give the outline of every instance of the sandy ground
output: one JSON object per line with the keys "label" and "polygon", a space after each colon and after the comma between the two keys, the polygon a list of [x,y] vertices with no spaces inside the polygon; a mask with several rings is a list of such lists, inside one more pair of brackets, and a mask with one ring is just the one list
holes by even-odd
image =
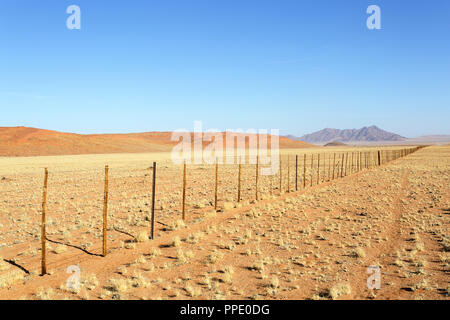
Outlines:
{"label": "sandy ground", "polygon": [[[295,192],[295,173],[291,163],[289,185],[291,192],[287,193],[287,153],[285,153],[281,193],[279,187],[279,177],[260,179],[260,201],[254,201],[254,166],[244,166],[242,201],[236,206],[237,165],[220,166],[219,212],[213,211],[214,187],[214,166],[188,166],[187,221],[181,222],[182,167],[172,165],[166,153],[20,158],[0,158],[0,231],[0,299],[449,299],[449,281],[450,147],[428,147],[404,158],[332,181],[328,181],[329,163],[334,152],[353,152],[362,149],[329,148],[321,157],[323,164],[318,186],[316,173],[307,162],[306,191],[299,180],[300,191]],[[40,276],[40,228],[43,167],[49,167],[48,223],[48,275]],[[100,257],[102,240],[103,170],[105,162],[110,166],[110,191],[108,243],[108,257]],[[150,167],[153,161],[158,161],[156,239],[148,242],[152,171]],[[80,266],[82,284],[79,290],[67,288],[67,268],[73,265]],[[378,266],[381,272],[380,290],[369,290],[367,286],[368,266]],[[304,150],[289,150],[292,162],[294,153],[303,155]],[[308,150],[308,159],[315,150]]]}

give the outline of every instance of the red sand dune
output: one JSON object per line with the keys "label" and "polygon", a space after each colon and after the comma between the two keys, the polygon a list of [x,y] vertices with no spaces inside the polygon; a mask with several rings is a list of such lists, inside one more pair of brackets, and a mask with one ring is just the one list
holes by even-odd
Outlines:
{"label": "red sand dune", "polygon": [[[24,127],[0,127],[0,156],[37,156],[60,155],[91,154],[120,153],[133,153],[166,151],[170,151],[179,141],[171,141],[172,132],[154,132],[123,134],[100,134],[84,135]],[[280,137],[280,148],[284,149],[289,148],[300,148],[313,147],[313,145],[283,137]],[[268,147],[270,147],[270,137],[268,140]],[[204,146],[210,143],[204,142]],[[248,138],[246,142],[248,147]]]}

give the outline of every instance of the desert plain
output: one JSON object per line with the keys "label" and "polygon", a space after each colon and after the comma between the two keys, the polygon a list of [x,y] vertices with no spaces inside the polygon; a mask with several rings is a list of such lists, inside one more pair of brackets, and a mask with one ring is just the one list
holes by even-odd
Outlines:
{"label": "desert plain", "polygon": [[[218,208],[214,211],[215,165],[187,165],[186,220],[182,220],[183,165],[173,165],[168,152],[0,158],[0,299],[296,299],[450,299],[449,278],[450,146],[428,146],[402,158],[357,172],[355,160],[344,177],[332,179],[332,155],[376,150],[380,148],[348,147],[291,149],[282,150],[282,175],[259,177],[257,201],[255,190],[255,165],[242,166],[241,201],[237,201],[238,170],[236,164],[219,166]],[[41,275],[41,223],[44,168],[49,170],[47,205],[47,275]],[[104,167],[107,163],[109,167],[109,184],[107,256],[102,257],[102,227],[104,192]],[[153,161],[157,164],[155,239],[149,239],[151,212]],[[380,269],[380,289],[368,289],[367,282],[371,265]],[[70,266],[79,266],[81,283],[79,288],[67,286]],[[322,161],[319,176],[310,159],[320,153]],[[296,154],[299,158],[297,180],[294,159]],[[381,150],[397,150],[399,146],[389,146]],[[304,169],[304,153],[308,160]]]}

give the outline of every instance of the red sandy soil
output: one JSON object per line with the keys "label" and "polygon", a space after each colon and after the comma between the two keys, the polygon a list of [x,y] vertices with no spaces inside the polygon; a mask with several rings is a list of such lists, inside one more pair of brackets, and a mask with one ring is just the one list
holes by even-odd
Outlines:
{"label": "red sandy soil", "polygon": [[[101,257],[102,176],[98,170],[74,170],[69,167],[51,175],[48,202],[47,228],[48,250],[47,259],[48,275],[40,276],[40,204],[42,176],[18,171],[0,180],[0,192],[3,196],[0,219],[0,299],[269,299],[450,299],[449,277],[450,147],[427,147],[407,156],[374,168],[329,181],[323,176],[320,184],[309,187],[309,179],[316,181],[313,171],[306,173],[307,188],[294,191],[292,169],[290,191],[285,193],[287,167],[283,167],[284,183],[281,189],[267,177],[261,180],[259,201],[254,201],[254,190],[251,186],[253,168],[245,178],[243,201],[238,205],[227,198],[235,195],[236,166],[221,166],[220,171],[220,196],[219,211],[215,212],[211,203],[200,205],[204,201],[213,200],[214,166],[189,167],[188,209],[186,224],[173,223],[180,218],[180,166],[161,165],[158,177],[156,240],[137,240],[141,231],[148,230],[149,175],[147,170],[131,167],[113,171],[111,179],[108,239],[108,257]],[[68,277],[67,266],[77,265],[81,268],[82,288],[72,292],[65,287]],[[368,266],[377,266],[381,269],[380,290],[367,288]]]}
{"label": "red sandy soil", "polygon": [[[0,127],[0,156],[40,156],[63,155],[92,154],[157,152],[170,151],[179,141],[171,141],[172,132],[154,132],[123,134],[98,134],[84,135],[24,127]],[[314,146],[304,142],[292,140],[284,137],[280,137],[280,149],[293,148],[305,148]],[[268,140],[268,147],[270,147],[270,137]],[[210,142],[203,142],[204,146]],[[248,147],[248,138],[246,143]]]}

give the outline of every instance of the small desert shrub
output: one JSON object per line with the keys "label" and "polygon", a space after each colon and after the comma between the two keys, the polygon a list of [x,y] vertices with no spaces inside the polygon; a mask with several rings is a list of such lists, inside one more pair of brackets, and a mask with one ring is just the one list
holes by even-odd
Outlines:
{"label": "small desert shrub", "polygon": [[366,256],[366,255],[365,251],[361,248],[358,248],[356,249],[351,252],[351,256],[355,258],[365,258]]}
{"label": "small desert shrub", "polygon": [[413,292],[414,291],[422,289],[425,290],[429,290],[430,288],[429,284],[427,280],[428,279],[423,279],[423,280],[417,283],[410,286],[410,288]]}
{"label": "small desert shrub", "polygon": [[225,249],[231,251],[233,251],[236,247],[234,243],[230,242],[221,242],[217,243],[217,246],[221,249]]}
{"label": "small desert shrub", "polygon": [[167,226],[167,230],[169,231],[172,231],[180,229],[187,227],[186,226],[183,220],[175,220],[177,221],[173,221]]}
{"label": "small desert shrub", "polygon": [[136,236],[136,238],[137,242],[143,243],[141,242],[147,242],[149,239],[148,233],[146,231],[143,231],[139,232]]}
{"label": "small desert shrub", "polygon": [[0,289],[6,287],[7,287],[16,283],[24,280],[24,272],[20,270],[14,270],[5,274],[0,275]]}
{"label": "small desert shrub", "polygon": [[146,258],[144,258],[146,257],[142,255],[137,259],[136,259],[135,263],[139,264],[143,264],[147,262]]}
{"label": "small desert shrub", "polygon": [[277,277],[273,277],[271,280],[270,285],[270,287],[275,289],[279,287],[279,279]]}
{"label": "small desert shrub", "polygon": [[233,278],[234,270],[232,266],[225,266],[222,272],[223,272],[223,275],[221,281],[227,284],[232,284],[233,280]]}
{"label": "small desert shrub", "polygon": [[188,296],[193,297],[197,297],[201,295],[202,293],[202,291],[200,287],[194,287],[189,284],[187,286],[186,284],[185,291],[187,292]]}
{"label": "small desert shrub", "polygon": [[233,275],[229,273],[224,273],[221,280],[222,282],[228,284],[232,284],[233,280]]}
{"label": "small desert shrub", "polygon": [[89,290],[93,290],[97,287],[99,283],[97,278],[95,274],[87,274],[83,277],[85,278],[82,280],[83,285]]}
{"label": "small desert shrub", "polygon": [[231,202],[225,202],[223,206],[224,207],[224,211],[228,211],[233,209],[234,208],[234,204]]}
{"label": "small desert shrub", "polygon": [[59,254],[63,253],[67,251],[67,247],[63,245],[59,245],[52,251],[56,254]]}
{"label": "small desert shrub", "polygon": [[113,292],[122,293],[123,293],[127,292],[130,288],[130,281],[126,279],[112,279],[108,282],[107,287],[107,289]]}
{"label": "small desert shrub", "polygon": [[176,255],[177,260],[181,263],[187,263],[189,259],[189,257],[180,249],[178,249],[177,252],[177,257]]}
{"label": "small desert shrub", "polygon": [[343,295],[347,295],[351,293],[351,288],[349,284],[345,283],[341,283],[337,284],[330,289],[329,288],[328,295],[329,297],[334,300],[338,298]]}
{"label": "small desert shrub", "polygon": [[191,234],[186,238],[186,242],[190,244],[194,244],[198,243],[198,241],[204,237],[204,233],[202,232],[196,232]]}
{"label": "small desert shrub", "polygon": [[416,245],[416,250],[419,251],[424,251],[425,247],[423,242],[417,242]]}
{"label": "small desert shrub", "polygon": [[51,288],[45,289],[41,287],[40,287],[35,294],[36,298],[40,300],[51,300],[54,293],[53,289]]}
{"label": "small desert shrub", "polygon": [[133,281],[132,279],[131,284],[134,288],[148,288],[150,287],[150,283],[145,276],[144,276],[140,273],[136,273],[136,271],[133,277]]}
{"label": "small desert shrub", "polygon": [[210,211],[209,211],[205,214],[205,218],[213,218],[217,216],[217,212],[214,210]]}
{"label": "small desert shrub", "polygon": [[253,270],[260,271],[260,272],[264,270],[264,264],[263,260],[257,260],[248,268],[251,270]]}
{"label": "small desert shrub", "polygon": [[204,261],[208,264],[214,264],[223,258],[224,254],[214,249],[213,252],[206,257],[206,261]]}
{"label": "small desert shrub", "polygon": [[159,256],[161,254],[161,250],[160,250],[157,248],[152,248],[152,249],[149,254],[149,255],[151,258]]}
{"label": "small desert shrub", "polygon": [[10,264],[6,263],[2,257],[0,257],[0,272],[2,272],[10,269],[11,265],[10,267]]}
{"label": "small desert shrub", "polygon": [[117,271],[119,274],[126,275],[127,273],[127,268],[124,266],[119,266],[117,269]]}
{"label": "small desert shrub", "polygon": [[136,243],[134,242],[126,242],[124,245],[125,249],[135,249],[136,247]]}
{"label": "small desert shrub", "polygon": [[179,237],[178,236],[174,237],[174,238],[170,244],[171,247],[179,247],[181,245],[181,241]]}

